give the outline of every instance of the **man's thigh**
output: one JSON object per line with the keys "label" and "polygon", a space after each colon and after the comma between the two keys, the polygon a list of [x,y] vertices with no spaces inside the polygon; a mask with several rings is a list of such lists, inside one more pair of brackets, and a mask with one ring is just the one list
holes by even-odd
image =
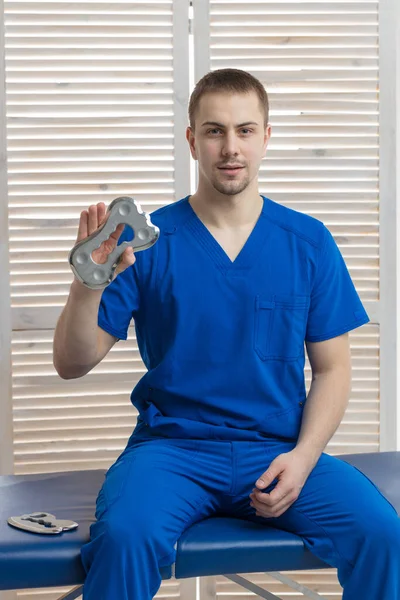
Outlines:
{"label": "man's thigh", "polygon": [[360,522],[370,519],[376,520],[396,517],[398,513],[370,479],[355,467],[337,457],[323,453],[307,480],[297,500],[293,505],[293,509],[303,514],[328,530],[333,529],[338,536],[347,532],[349,527],[357,526]]}
{"label": "man's thigh", "polygon": [[307,480],[298,498],[289,509],[278,518],[252,518],[251,513],[247,508],[247,518],[295,533],[301,536],[312,552],[333,566],[353,566],[358,551],[368,536],[395,528],[400,532],[400,520],[395,509],[372,482],[356,468],[338,458],[323,453]]}
{"label": "man's thigh", "polygon": [[91,535],[92,539],[100,535],[105,531],[116,531],[115,535],[124,536],[134,540],[157,538],[165,548],[170,548],[189,525],[213,513],[215,501],[209,491],[201,485],[202,469],[196,460],[198,449],[196,440],[156,440],[142,440],[123,452],[107,473],[96,503],[96,523],[92,526]]}
{"label": "man's thigh", "polygon": [[190,440],[171,440],[154,439],[138,441],[124,451],[108,472],[97,499],[96,520],[90,527],[91,540],[81,548],[82,561],[88,575],[84,586],[84,598],[149,598],[154,596],[161,582],[160,568],[174,563],[176,556],[176,542],[184,530],[194,522],[211,514],[213,510],[213,495],[201,485],[203,468],[199,466],[197,458],[198,451],[197,442]]}

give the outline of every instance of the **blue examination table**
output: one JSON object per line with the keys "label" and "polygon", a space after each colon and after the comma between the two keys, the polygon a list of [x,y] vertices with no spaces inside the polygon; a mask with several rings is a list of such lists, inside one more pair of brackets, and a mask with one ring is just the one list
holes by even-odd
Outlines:
{"label": "blue examination table", "polygon": [[[69,586],[75,586],[63,599],[74,600],[81,595],[85,575],[80,558],[80,548],[89,538],[89,526],[93,522],[96,497],[104,479],[104,469],[83,471],[14,476],[0,476],[0,590]],[[262,598],[273,599],[277,597],[239,575],[245,573],[265,572],[292,587],[306,597],[314,599],[323,598],[279,572],[284,571],[325,568],[330,567],[311,554],[296,535],[233,518],[213,517],[197,523],[186,530],[178,542],[176,564],[162,570],[163,580],[173,577],[177,579],[216,575],[223,575]],[[400,514],[400,451],[346,455],[338,457],[357,467],[370,477]],[[77,529],[57,535],[40,535],[11,527],[7,522],[8,517],[39,511],[55,514],[57,518],[74,520],[80,525]]]}

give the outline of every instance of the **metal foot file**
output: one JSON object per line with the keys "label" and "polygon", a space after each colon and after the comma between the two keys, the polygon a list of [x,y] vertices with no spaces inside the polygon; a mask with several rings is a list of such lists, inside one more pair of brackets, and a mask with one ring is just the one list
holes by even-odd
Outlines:
{"label": "metal foot file", "polygon": [[[135,252],[150,248],[158,240],[160,232],[158,227],[152,224],[149,215],[143,211],[138,203],[131,197],[125,196],[114,199],[108,208],[109,216],[103,225],[96,231],[85,239],[77,243],[72,249],[68,258],[71,268],[75,275],[83,284],[92,289],[101,289],[110,284],[121,255],[128,246],[132,246]],[[92,257],[92,252],[98,248],[116,229],[119,224],[124,224],[130,226],[134,232],[134,238],[130,241],[126,241],[117,246],[109,255],[107,261],[103,264],[96,263]]]}

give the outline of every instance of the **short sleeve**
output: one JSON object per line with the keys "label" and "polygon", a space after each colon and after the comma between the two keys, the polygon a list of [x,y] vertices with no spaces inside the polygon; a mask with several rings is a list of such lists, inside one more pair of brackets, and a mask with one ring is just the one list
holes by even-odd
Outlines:
{"label": "short sleeve", "polygon": [[309,312],[305,340],[311,342],[323,341],[343,334],[368,322],[369,318],[364,308],[353,283],[344,260],[336,243],[328,229],[324,226],[324,238],[314,283],[312,287]]}
{"label": "short sleeve", "polygon": [[[130,323],[138,312],[140,307],[140,298],[138,268],[138,258],[136,254],[136,262],[115,278],[113,282],[106,287],[102,295],[98,315],[98,324],[103,330],[120,339],[126,340]],[[120,237],[119,244],[129,238],[129,233],[124,231]]]}

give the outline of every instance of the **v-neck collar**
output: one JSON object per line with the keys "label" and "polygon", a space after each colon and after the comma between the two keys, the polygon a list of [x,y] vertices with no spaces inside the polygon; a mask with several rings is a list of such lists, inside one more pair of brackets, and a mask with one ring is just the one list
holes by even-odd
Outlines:
{"label": "v-neck collar", "polygon": [[241,250],[233,262],[210,231],[197,215],[190,204],[189,200],[190,196],[187,196],[184,201],[187,205],[187,212],[189,216],[185,224],[193,236],[200,244],[209,255],[218,268],[225,274],[231,274],[240,273],[249,270],[254,265],[262,247],[266,239],[265,220],[265,210],[266,198],[262,195],[263,205],[260,215]]}

